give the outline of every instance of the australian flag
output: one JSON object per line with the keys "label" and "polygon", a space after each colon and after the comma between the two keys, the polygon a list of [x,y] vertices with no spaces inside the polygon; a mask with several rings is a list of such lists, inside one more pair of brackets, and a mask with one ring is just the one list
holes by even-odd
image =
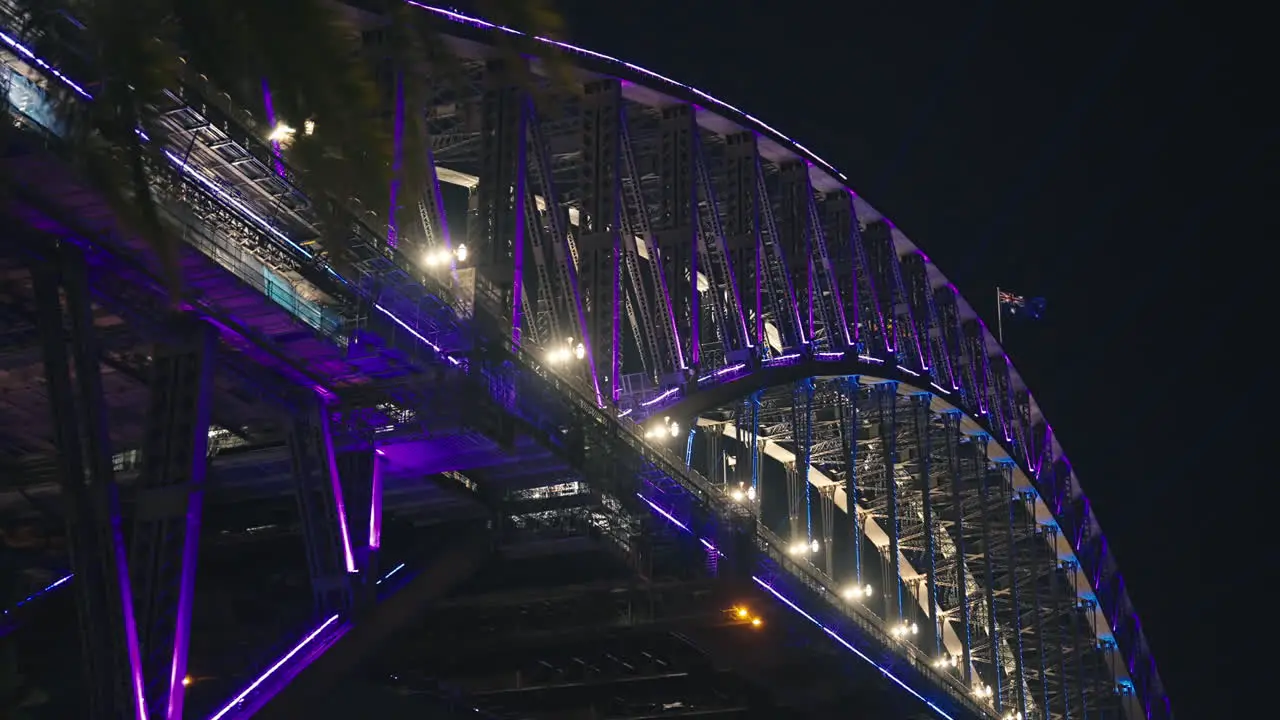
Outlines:
{"label": "australian flag", "polygon": [[998,289],[998,302],[1001,313],[1013,317],[1025,319],[1038,319],[1042,317],[1045,309],[1045,298],[1030,298]]}

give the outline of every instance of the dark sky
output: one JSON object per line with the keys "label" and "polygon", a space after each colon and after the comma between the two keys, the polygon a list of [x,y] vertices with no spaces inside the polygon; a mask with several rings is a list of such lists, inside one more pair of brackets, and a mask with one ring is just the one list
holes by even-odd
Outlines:
{"label": "dark sky", "polygon": [[1007,348],[1062,439],[1120,562],[1179,716],[1186,718],[1228,717],[1224,705],[1248,696],[1246,654],[1264,656],[1276,648],[1267,581],[1276,556],[1259,545],[1262,502],[1277,498],[1261,452],[1274,442],[1247,419],[1269,420],[1263,387],[1276,358],[1263,263],[1276,236],[1266,209],[1276,182],[1277,120],[1261,111],[1274,89],[1268,39],[1254,32],[1266,18],[1226,13],[1227,3],[1202,3],[1201,14],[1163,2],[922,2],[683,0],[555,0],[569,26],[569,39],[698,86],[776,126],[846,172],[856,190],[898,223],[979,308],[990,306],[996,286],[1048,298],[1049,317],[1038,325],[1007,328]]}

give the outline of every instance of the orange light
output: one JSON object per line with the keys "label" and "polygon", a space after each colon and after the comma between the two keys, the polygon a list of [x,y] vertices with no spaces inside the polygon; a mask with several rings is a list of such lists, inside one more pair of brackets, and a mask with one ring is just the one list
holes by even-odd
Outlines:
{"label": "orange light", "polygon": [[761,618],[757,617],[751,620],[751,625],[755,627],[759,627],[763,624]]}
{"label": "orange light", "polygon": [[747,618],[749,614],[749,610],[744,607],[735,608],[735,612],[738,618],[743,619]]}
{"label": "orange light", "polygon": [[192,679],[190,675],[186,675],[182,680],[182,685],[185,687],[191,685]]}

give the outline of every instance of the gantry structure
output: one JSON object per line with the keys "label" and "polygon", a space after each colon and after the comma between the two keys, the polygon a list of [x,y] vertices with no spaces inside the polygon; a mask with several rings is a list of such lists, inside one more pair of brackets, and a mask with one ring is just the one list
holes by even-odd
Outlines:
{"label": "gantry structure", "polygon": [[[147,167],[163,218],[185,242],[178,257],[192,300],[177,309],[167,302],[160,264],[65,159],[50,87],[93,103],[94,82],[46,63],[14,29],[1,33],[10,116],[3,161],[19,182],[4,200],[2,406],[4,458],[0,511],[59,518],[68,552],[24,567],[39,587],[0,626],[15,638],[58,603],[75,604],[85,696],[93,717],[293,717],[336,686],[365,688],[350,712],[366,712],[389,684],[436,709],[505,717],[831,716],[985,718],[1171,718],[1171,709],[1120,573],[1064,450],[1014,367],[970,304],[918,247],[849,187],[844,174],[764,122],[701,91],[626,62],[414,2],[452,55],[447,73],[425,73],[428,183],[410,228],[369,212],[317,213],[307,175],[290,168],[270,142],[274,118],[254,116],[194,75],[170,93],[153,134],[166,139]],[[385,53],[385,18],[352,6],[369,54]],[[269,589],[271,622],[214,616]],[[348,242],[322,254],[315,241],[340,221]],[[498,50],[514,37],[540,46],[530,58]]]}

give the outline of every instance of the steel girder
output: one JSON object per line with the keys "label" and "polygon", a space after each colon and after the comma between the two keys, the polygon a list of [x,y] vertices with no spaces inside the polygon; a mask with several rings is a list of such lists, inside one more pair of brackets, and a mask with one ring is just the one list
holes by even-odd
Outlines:
{"label": "steel girder", "polygon": [[[1047,502],[1067,530],[1054,538],[1075,561],[1081,552],[1087,575],[1073,574],[1071,596],[1080,598],[1086,586],[1100,592],[1079,611],[1090,639],[1104,633],[1110,618],[1129,658],[1139,660],[1137,681],[1111,689],[1136,692],[1148,706],[1162,692],[1115,567],[1067,465],[1056,460],[1054,442],[998,348],[932,268],[899,233],[842,190],[816,181],[813,169],[803,183],[787,173],[799,149],[757,151],[752,191],[735,195],[738,202],[752,196],[751,235],[756,235],[756,302],[745,302],[733,269],[745,267],[742,243],[727,243],[720,202],[727,164],[718,162],[723,135],[713,120],[704,121],[683,102],[647,101],[632,92],[621,114],[627,131],[622,186],[640,197],[623,214],[633,226],[649,229],[635,238],[648,288],[654,319],[635,331],[637,349],[620,348],[615,332],[614,351],[638,358],[632,368],[671,387],[702,382],[699,371],[736,361],[740,367],[838,351],[831,318],[843,309],[851,347],[938,391],[984,425],[1036,489],[1035,524],[1044,524],[1040,509]],[[1020,553],[1001,509],[1016,489],[1006,474],[988,483],[985,455],[974,472],[977,499],[958,493],[955,536],[978,552],[982,580],[968,593],[970,578],[960,571],[955,582],[973,613],[970,624],[986,620],[989,663],[1000,703],[1027,703],[1025,653],[1001,643],[1003,621],[1020,646],[1024,628],[1018,599]],[[562,215],[585,212],[573,192],[553,193],[560,171],[582,161],[583,154],[516,129],[495,150],[491,133],[482,133],[478,194],[495,202],[479,203],[470,221],[485,229],[527,206],[523,189],[506,205],[507,188],[526,188],[530,172],[541,176],[545,217],[507,225],[551,232]],[[929,552],[910,545],[916,535],[935,539],[934,553],[946,553],[914,510],[928,504],[919,479],[928,474],[898,466],[899,410],[896,394],[878,428],[888,447],[866,490],[874,506],[869,515],[890,529],[888,543],[903,554]],[[838,447],[838,435],[818,440],[820,421],[806,408],[806,441],[791,454],[822,458]],[[475,249],[480,258],[505,254],[506,233],[486,234]],[[496,304],[499,322],[521,327],[522,297]],[[573,230],[562,231],[571,251],[555,259],[560,276],[574,277]],[[655,356],[644,333],[660,334],[676,352]],[[734,325],[758,330],[763,323],[764,342],[748,330],[753,346],[733,337]],[[567,100],[557,113],[568,128],[581,109]],[[486,64],[480,103],[490,107],[494,86]],[[817,243],[818,264],[795,249]],[[519,263],[511,262],[513,288],[525,279]],[[523,114],[525,105],[518,92],[505,104]],[[533,144],[532,152],[519,151],[513,164],[509,148]],[[829,258],[846,259],[853,272],[834,267]],[[898,612],[906,604],[895,580]],[[666,233],[693,241],[677,246]],[[788,188],[789,204],[780,199],[778,187]],[[367,273],[382,265],[367,257]],[[889,565],[900,563],[899,552],[890,552]],[[977,529],[965,538],[967,518]],[[459,96],[455,102],[466,107],[473,99]],[[818,202],[817,213],[799,209]],[[506,276],[493,278],[501,291]],[[489,118],[484,112],[456,115]],[[911,501],[913,486],[923,497]],[[639,406],[622,398],[629,411]],[[810,197],[798,204],[797,191]]]}
{"label": "steel girder", "polygon": [[[931,410],[931,395],[892,383],[862,384],[842,378],[813,379],[812,398],[788,383],[762,392],[754,418],[734,407],[703,414],[703,433],[718,439],[703,444],[723,455],[743,457],[753,444],[783,448],[773,471],[763,474],[785,490],[761,489],[760,498],[786,503],[775,512],[762,506],[762,518],[777,517],[777,532],[791,535],[808,510],[802,489],[794,481],[807,436],[813,449],[852,436],[844,451],[810,459],[815,476],[805,483],[815,485],[811,504],[822,503],[827,488],[842,490],[842,508],[828,524],[843,528],[832,547],[824,530],[823,548],[810,557],[815,567],[834,568],[834,584],[860,587],[873,577],[886,625],[917,623],[921,633],[906,637],[983,694],[990,688],[990,704],[999,714],[1021,712],[1026,717],[1072,717],[1119,712],[1103,650],[1089,640],[1091,608],[1064,594],[1071,583],[1044,539],[1052,527],[1036,521],[1032,494],[1014,487],[1011,460],[989,461],[990,438],[983,432],[961,431],[960,413]],[[881,539],[873,542],[857,529],[870,520],[883,528]],[[704,469],[713,478],[712,466],[725,460],[707,452]],[[960,645],[944,642],[944,624],[949,624]],[[880,570],[865,565],[864,557],[880,557]],[[849,512],[849,497],[856,497],[858,512]],[[737,425],[755,419],[755,428]]]}

